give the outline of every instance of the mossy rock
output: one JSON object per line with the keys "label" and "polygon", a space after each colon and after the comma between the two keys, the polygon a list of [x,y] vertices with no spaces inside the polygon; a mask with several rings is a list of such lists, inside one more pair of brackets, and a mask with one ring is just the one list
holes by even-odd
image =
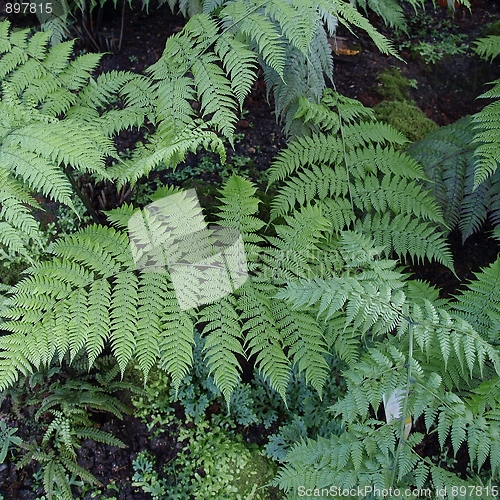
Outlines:
{"label": "mossy rock", "polygon": [[393,67],[384,70],[377,75],[377,79],[380,83],[376,90],[381,97],[389,101],[409,101],[409,91],[410,85],[408,79],[402,76],[398,68]]}
{"label": "mossy rock", "polygon": [[431,120],[416,106],[408,102],[392,101],[384,101],[373,108],[375,115],[378,120],[389,124],[399,131],[412,142],[419,140],[426,136],[426,135],[439,127]]}

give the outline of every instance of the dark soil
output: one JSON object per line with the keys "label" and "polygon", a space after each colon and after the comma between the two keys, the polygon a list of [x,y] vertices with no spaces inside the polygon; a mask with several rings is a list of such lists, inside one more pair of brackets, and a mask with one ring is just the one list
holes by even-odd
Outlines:
{"label": "dark soil", "polygon": [[[338,34],[362,48],[357,56],[335,56],[335,87],[341,93],[358,99],[369,107],[382,101],[377,89],[377,74],[385,68],[397,66],[405,77],[416,82],[418,88],[410,90],[410,96],[426,114],[439,125],[445,125],[478,110],[485,103],[475,98],[483,91],[483,84],[500,76],[497,66],[482,62],[468,50],[466,54],[446,57],[434,65],[429,65],[406,48],[402,53],[403,61],[380,54],[366,35],[359,33],[357,39],[346,30]],[[172,15],[166,4],[159,8],[151,6],[149,14],[141,9],[141,2],[133,1],[131,10],[127,5],[123,12],[123,35],[121,3],[116,11],[107,7],[84,25],[78,20],[71,30],[80,40],[76,47],[77,52],[101,50],[111,52],[103,57],[101,70],[129,70],[141,72],[160,58],[167,37],[180,30],[185,22],[182,17]],[[132,462],[139,451],[148,450],[160,464],[172,459],[179,450],[174,435],[162,434],[162,438],[150,440],[146,425],[129,415],[121,421],[107,416],[99,423],[101,428],[109,431],[125,442],[128,448],[120,449],[85,441],[79,451],[80,463],[105,484],[114,483],[121,492],[108,492],[121,500],[151,498],[148,494],[135,492],[131,486]],[[273,157],[286,141],[274,117],[273,108],[266,101],[265,85],[259,78],[245,104],[247,113],[238,124],[239,139],[232,154],[249,158],[250,177],[259,183],[263,172],[268,169]],[[462,245],[460,235],[453,233],[450,238],[458,278],[445,268],[437,265],[409,266],[416,277],[428,280],[444,289],[444,296],[456,292],[458,286],[495,259],[500,248],[482,232],[471,237]],[[473,13],[460,7],[452,20],[446,10],[427,5],[429,32],[446,25],[450,33],[467,34],[467,43],[482,35],[487,24],[500,20],[500,2],[478,0],[473,2]],[[0,492],[7,499],[33,499],[33,469],[18,470],[12,465],[0,465]],[[112,186],[101,184],[88,186],[83,179],[81,183],[97,210],[112,209],[131,195],[125,191],[117,193]],[[377,17],[372,15],[370,19],[377,28],[400,45],[409,40],[408,36],[396,35],[385,28]],[[14,425],[20,428],[20,435],[28,439],[37,433],[32,423],[16,420]],[[120,139],[120,148],[132,147],[138,138],[132,134],[124,134]],[[218,182],[216,174],[206,173],[194,182]],[[2,406],[2,417],[7,419],[11,409],[7,399]],[[168,172],[159,172],[151,176],[168,182]],[[200,159],[192,154],[183,166],[192,166]],[[27,25],[36,24],[36,19],[18,19]]]}

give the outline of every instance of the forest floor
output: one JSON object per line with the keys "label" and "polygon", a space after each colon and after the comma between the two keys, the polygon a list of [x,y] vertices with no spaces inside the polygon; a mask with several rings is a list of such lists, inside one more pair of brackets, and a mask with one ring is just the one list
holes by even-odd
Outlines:
{"label": "forest floor", "polygon": [[[500,35],[500,2],[478,0],[473,3],[472,13],[463,8],[458,9],[452,18],[445,8],[435,8],[428,1],[425,15],[409,14],[409,32],[397,34],[385,28],[377,16],[369,16],[372,23],[392,40],[401,51],[402,60],[380,54],[366,35],[357,32],[358,38],[344,29],[338,32],[347,46],[356,47],[355,55],[335,55],[334,87],[342,94],[358,99],[370,108],[384,100],[378,91],[380,71],[396,66],[403,76],[411,82],[410,97],[428,117],[442,127],[480,109],[486,103],[475,98],[486,88],[484,84],[500,76],[498,66],[481,62],[471,51],[472,41],[485,33],[485,27],[497,22]],[[133,9],[125,8],[122,21],[122,11],[104,11],[100,25],[91,37],[77,22],[71,32],[80,38],[76,52],[101,50],[108,52],[102,59],[102,71],[119,70],[143,71],[161,56],[167,37],[181,29],[184,23],[183,17],[172,15],[166,3],[160,9],[151,5],[149,14],[141,9],[141,2],[133,1]],[[127,415],[123,420],[108,418],[101,422],[102,427],[124,441],[128,447],[124,450],[86,441],[78,452],[82,464],[105,484],[114,483],[120,491],[111,493],[121,500],[151,498],[149,494],[135,491],[131,485],[132,461],[140,450],[148,450],[161,464],[170,461],[179,448],[174,436],[150,440],[146,424]],[[285,144],[285,139],[268,102],[263,81],[259,79],[245,105],[245,113],[238,124],[235,150],[230,153],[228,163],[244,169],[247,176],[263,187],[264,172],[268,169],[273,157]],[[463,246],[459,234],[451,233],[450,238],[458,278],[445,268],[437,265],[409,266],[417,277],[428,280],[444,288],[446,294],[455,292],[458,286],[496,258],[500,248],[483,232],[470,237]],[[30,467],[20,470],[3,463],[0,467],[0,491],[6,499],[34,499],[38,496],[32,491],[35,480]],[[180,167],[176,182],[196,188],[206,183],[220,183],[225,169],[210,167],[208,162],[202,163],[193,155]],[[119,195],[109,185],[94,186],[92,197],[97,208],[107,210],[116,206]],[[432,48],[420,55],[411,48],[420,42],[430,45],[440,43],[443,51],[462,53],[445,55],[432,64]],[[0,408],[20,429],[20,435],[27,438],[34,432],[33,426],[13,417],[8,397]],[[134,147],[134,137],[123,133],[119,146],[123,149]],[[163,182],[173,179],[170,172],[155,173],[157,180]],[[257,436],[263,429],[253,429]],[[29,415],[23,415],[29,422]]]}

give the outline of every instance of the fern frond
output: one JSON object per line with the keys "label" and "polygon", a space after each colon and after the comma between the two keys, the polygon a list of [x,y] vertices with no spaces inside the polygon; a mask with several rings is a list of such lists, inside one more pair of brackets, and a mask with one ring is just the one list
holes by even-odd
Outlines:
{"label": "fern frond", "polygon": [[[154,169],[161,165],[167,165],[171,168],[175,168],[184,158],[188,152],[195,152],[199,146],[220,154],[223,162],[225,158],[225,148],[222,140],[201,121],[193,121],[181,131],[174,129],[166,131],[160,127],[156,134],[151,137],[148,145],[136,148],[131,159],[108,168],[107,175],[115,178],[119,188],[128,182],[134,184],[143,176],[147,175]],[[165,128],[170,125],[164,122]]]}
{"label": "fern frond", "polygon": [[377,144],[375,147],[357,148],[347,153],[347,162],[350,168],[357,170],[363,175],[367,172],[379,171],[384,174],[394,173],[408,179],[421,180],[426,179],[426,175],[421,165],[410,156],[394,149]]}
{"label": "fern frond", "polygon": [[485,221],[487,217],[489,206],[490,208],[491,179],[486,179],[479,185],[474,187],[469,184],[465,186],[466,193],[462,203],[459,226],[462,233],[462,237],[463,241],[478,230]]}
{"label": "fern frond", "polygon": [[479,39],[474,42],[475,46],[473,49],[478,55],[484,59],[490,59],[492,60],[500,54],[500,36],[494,35],[490,35]]}
{"label": "fern frond", "polygon": [[[135,336],[136,349],[134,354],[137,359],[146,383],[150,371],[160,357],[159,343],[161,332],[161,318],[163,314],[162,310],[164,305],[162,298],[171,294],[168,278],[165,273],[144,273],[138,286],[137,301],[138,306]],[[157,300],[151,302],[151,297],[157,297]]]}
{"label": "fern frond", "polygon": [[242,327],[246,333],[246,339],[245,348],[250,356],[255,357],[257,367],[264,377],[269,379],[270,384],[286,402],[286,391],[290,375],[289,361],[284,351],[283,340],[276,326],[271,307],[271,297],[276,289],[248,280],[239,290],[239,299],[238,304],[241,311],[241,318],[244,322]]}
{"label": "fern frond", "polygon": [[324,9],[331,12],[338,17],[339,22],[345,25],[349,30],[351,25],[355,26],[364,30],[370,37],[381,52],[399,58],[398,54],[393,45],[388,39],[375,30],[371,24],[350,4],[340,0],[336,0],[330,4],[326,0],[322,0],[320,4]]}
{"label": "fern frond", "polygon": [[75,433],[76,437],[80,439],[91,439],[94,441],[110,445],[116,447],[120,448],[124,448],[127,446],[121,440],[115,437],[111,434],[107,432],[102,431],[98,429],[86,428],[76,428]]}
{"label": "fern frond", "polygon": [[334,164],[342,158],[342,143],[340,139],[333,135],[326,136],[321,134],[310,137],[300,137],[290,142],[285,150],[280,152],[271,166],[269,177],[269,183],[270,185],[280,180],[287,178],[301,167],[320,163]]}
{"label": "fern frond", "polygon": [[339,198],[346,195],[348,191],[348,179],[347,172],[343,169],[335,170],[328,167],[320,167],[312,166],[310,169],[298,171],[292,179],[286,181],[284,186],[280,189],[278,195],[274,197],[272,202],[271,219],[275,219],[280,216],[290,212],[292,209],[307,205],[314,201],[321,201],[332,198]]}
{"label": "fern frond", "polygon": [[464,207],[464,197],[466,193],[470,194],[473,183],[474,167],[473,152],[474,148],[471,144],[473,140],[472,122],[470,118],[464,118],[453,124],[441,128],[429,134],[423,139],[411,145],[407,150],[408,154],[419,162],[423,167],[430,182],[425,186],[433,192],[443,212],[445,222],[450,229],[454,229],[459,223],[463,213],[467,218],[470,210],[477,208],[470,203],[468,210]]}
{"label": "fern frond", "polygon": [[166,306],[161,319],[160,352],[160,356],[159,367],[171,374],[173,386],[177,391],[182,380],[188,372],[192,365],[193,359],[194,333],[194,325],[192,320],[188,313],[180,310],[175,296],[170,288],[170,292],[166,300]]}
{"label": "fern frond", "polygon": [[280,31],[276,25],[261,12],[257,10],[250,4],[241,0],[235,0],[227,4],[222,10],[220,15],[226,27],[231,27],[240,31],[251,40],[255,43],[264,62],[276,72],[282,79],[286,60],[284,42],[281,37]]}
{"label": "fern frond", "polygon": [[[394,0],[386,0],[381,2],[377,0],[355,0],[354,4],[358,4],[366,11],[368,7],[381,17],[389,27],[395,28],[404,29],[406,23],[402,7]],[[417,3],[416,1],[411,3]]]}
{"label": "fern frond", "polygon": [[113,308],[112,312],[110,316],[112,330],[111,337],[111,347],[120,367],[122,374],[131,358],[136,346],[136,341],[137,303],[138,299],[137,295],[138,281],[134,273],[129,272],[116,275],[112,294]]}
{"label": "fern frond", "polygon": [[354,204],[361,209],[368,210],[372,209],[378,212],[383,212],[388,209],[392,211],[396,214],[414,214],[430,221],[439,222],[443,222],[441,213],[435,201],[429,193],[422,189],[422,186],[413,181],[408,181],[398,176],[386,175],[380,180],[376,177],[372,175],[366,175],[364,179],[358,178],[352,188]]}
{"label": "fern frond", "polygon": [[[398,312],[404,303],[404,296],[399,289],[403,286],[400,274],[392,270],[395,262],[382,260],[372,263],[366,271],[353,278],[347,275],[337,276],[327,279],[301,280],[289,283],[286,288],[277,293],[277,297],[292,302],[295,307],[309,307],[316,304],[318,317],[324,317],[326,321],[337,312],[345,307],[346,312],[345,327],[353,323],[363,334],[373,327],[376,334],[386,333],[397,326],[401,320]],[[378,252],[366,238],[353,234],[356,240],[363,240],[363,247]],[[351,234],[346,232],[343,236],[343,245],[350,245]],[[349,252],[347,258],[354,254]]]}
{"label": "fern frond", "polygon": [[289,2],[282,0],[273,0],[264,6],[265,12],[269,17],[279,25],[282,33],[290,43],[306,56],[313,39],[319,19],[318,13],[313,3],[309,2],[301,2],[297,0],[293,0]]}
{"label": "fern frond", "polygon": [[376,245],[383,247],[388,251],[393,250],[399,258],[408,255],[421,262],[426,258],[436,261],[453,270],[453,258],[444,234],[428,223],[421,222],[409,215],[400,214],[393,217],[387,212],[384,214],[376,213],[372,216],[368,213],[363,220],[357,219],[355,226],[355,230],[372,237]]}
{"label": "fern frond", "polygon": [[243,101],[249,93],[256,77],[257,59],[256,55],[246,47],[246,45],[238,40],[228,32],[226,32],[218,38],[214,48],[215,53],[223,63],[224,69],[229,78],[232,91],[237,98],[241,110],[243,105]]}
{"label": "fern frond", "polygon": [[390,125],[380,122],[361,122],[344,126],[342,134],[343,132],[344,141],[352,147],[358,147],[370,144],[392,144],[403,145],[409,141],[399,132]]}
{"label": "fern frond", "polygon": [[[93,282],[90,287],[88,298],[89,306],[88,312],[89,316],[94,319],[89,326],[86,338],[86,348],[88,356],[89,367],[92,367],[99,354],[104,350],[105,345],[109,339],[109,333],[111,326],[110,318],[108,312],[111,306],[111,290],[109,282],[105,280],[99,280]],[[62,359],[64,353],[60,352],[58,357]]]}
{"label": "fern frond", "polygon": [[200,312],[199,321],[205,325],[202,332],[205,337],[204,350],[208,368],[213,377],[216,384],[220,389],[229,408],[231,394],[240,382],[240,363],[236,356],[244,356],[242,328],[239,323],[239,316],[235,308],[235,301],[228,297],[206,307]]}
{"label": "fern frond", "polygon": [[293,364],[297,366],[299,373],[305,372],[306,383],[310,384],[316,389],[321,399],[324,386],[327,380],[329,371],[329,366],[325,358],[327,352],[325,340],[322,329],[314,319],[304,311],[293,311],[285,302],[276,300],[271,303],[272,312],[276,320],[277,326],[282,334],[285,344],[289,346],[288,355],[293,359]]}
{"label": "fern frond", "polygon": [[321,270],[322,260],[322,244],[326,234],[330,229],[330,225],[327,219],[322,215],[320,206],[305,206],[299,211],[294,211],[292,216],[284,216],[286,224],[275,226],[277,236],[266,237],[272,246],[264,250],[260,256],[264,264],[261,272],[263,276],[268,276],[275,285],[297,277],[303,278],[316,274],[316,267]]}
{"label": "fern frond", "polygon": [[475,280],[469,283],[466,290],[459,294],[456,301],[453,305],[453,309],[459,312],[460,316],[474,326],[475,330],[479,333],[486,339],[493,342],[497,340],[499,332],[500,299],[498,296],[497,291],[500,284],[500,259],[498,259],[492,264],[480,273],[475,273]]}

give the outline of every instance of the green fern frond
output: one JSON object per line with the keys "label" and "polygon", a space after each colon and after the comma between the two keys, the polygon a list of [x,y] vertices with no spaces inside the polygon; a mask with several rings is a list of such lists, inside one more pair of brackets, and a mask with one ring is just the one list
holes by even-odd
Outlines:
{"label": "green fern frond", "polygon": [[490,201],[491,187],[491,179],[485,179],[481,184],[477,186],[472,191],[472,186],[466,184],[466,194],[463,199],[461,217],[459,224],[463,240],[464,240],[470,235],[478,231],[487,218],[488,210],[491,205]]}
{"label": "green fern frond", "polygon": [[75,428],[75,434],[78,439],[91,439],[94,441],[110,445],[116,447],[120,448],[124,448],[127,446],[121,440],[115,437],[111,434],[107,432],[102,431],[98,429],[86,428]]}
{"label": "green fern frond", "polygon": [[337,170],[327,167],[322,167],[312,166],[310,169],[298,171],[294,177],[286,181],[284,186],[279,191],[278,195],[274,197],[272,203],[271,218],[272,220],[289,212],[295,208],[309,204],[313,201],[321,201],[332,198],[339,198],[348,194],[348,177],[347,172],[343,169]]}
{"label": "green fern frond", "polygon": [[329,366],[325,358],[327,353],[325,339],[322,329],[314,319],[307,312],[293,311],[284,301],[273,301],[271,305],[273,314],[276,320],[277,325],[284,339],[285,345],[289,345],[289,350],[288,355],[292,358],[293,364],[297,366],[299,373],[305,372],[306,383],[311,384],[316,390],[321,398],[329,372]]}
{"label": "green fern frond", "polygon": [[[160,356],[159,343],[161,332],[161,318],[163,314],[163,297],[170,295],[169,283],[167,275],[163,273],[144,273],[138,287],[137,302],[138,304],[136,330],[133,334],[136,344],[135,355],[141,368],[146,383],[150,370],[157,362]],[[151,302],[151,297],[157,297],[157,300]]]}
{"label": "green fern frond", "polygon": [[184,17],[190,17],[195,15],[201,12],[203,1],[201,0],[166,0],[173,13],[178,3],[178,8]]}
{"label": "green fern frond", "polygon": [[[394,262],[381,260],[373,263],[364,271],[353,278],[347,274],[324,279],[320,278],[291,282],[282,290],[277,293],[277,297],[292,302],[295,307],[310,307],[316,304],[318,317],[328,319],[345,307],[346,317],[344,326],[348,327],[351,323],[364,334],[373,326],[374,334],[384,334],[397,326],[401,320],[398,312],[404,303],[404,296],[399,289],[403,286],[400,274],[392,270]],[[371,248],[376,251],[366,238],[354,234],[356,241],[363,240],[363,248]],[[350,233],[343,233],[343,245],[349,244]],[[362,265],[361,261],[354,264]]]}
{"label": "green fern frond", "polygon": [[305,55],[307,55],[314,36],[319,19],[317,10],[312,2],[302,2],[297,0],[293,0],[289,2],[282,0],[273,0],[264,5],[265,11],[268,16],[280,26],[281,31],[293,46]]}
{"label": "green fern frond", "polygon": [[282,79],[286,58],[284,45],[279,28],[268,17],[258,10],[250,3],[245,2],[241,0],[237,0],[228,3],[223,9],[220,14],[224,24],[227,28],[231,26],[239,31],[249,38],[257,46],[264,63],[273,69]]}
{"label": "green fern frond", "polygon": [[[394,0],[386,0],[381,2],[377,0],[355,0],[354,4],[358,4],[366,11],[368,7],[383,19],[388,26],[395,28],[404,29],[406,24],[402,7]],[[418,2],[411,2],[415,4]]]}
{"label": "green fern frond", "polygon": [[215,63],[219,60],[214,56],[207,55],[194,62],[192,69],[195,84],[198,94],[198,98],[201,103],[202,116],[205,118],[209,115],[211,115],[209,122],[221,133],[227,137],[231,138],[234,132],[236,119],[234,112],[236,105],[233,95],[230,81],[225,76],[223,70]]}
{"label": "green fern frond", "polygon": [[244,243],[247,264],[250,271],[258,264],[259,256],[261,251],[260,246],[264,240],[258,233],[266,224],[257,217],[260,201],[255,195],[256,189],[251,182],[238,176],[233,174],[226,182],[220,191],[221,195],[218,217],[218,224],[238,231]]}
{"label": "green fern frond", "polygon": [[464,319],[474,326],[475,330],[479,333],[486,339],[493,342],[497,341],[499,332],[500,302],[497,292],[500,282],[500,259],[498,259],[492,264],[480,273],[475,273],[475,280],[470,282],[467,286],[467,289],[458,295],[453,307],[460,315]]}
{"label": "green fern frond", "polygon": [[249,356],[255,357],[257,367],[264,377],[269,379],[270,384],[286,402],[286,390],[290,376],[290,365],[289,360],[284,351],[283,340],[276,326],[271,307],[271,295],[274,291],[274,286],[269,290],[263,285],[248,280],[239,290],[239,299],[238,304],[241,311],[240,317],[243,321],[243,328],[246,334],[245,349]]}
{"label": "green fern frond", "polygon": [[177,391],[182,380],[189,371],[192,365],[193,360],[194,332],[194,325],[190,316],[184,311],[180,311],[175,296],[171,299],[172,291],[170,291],[167,304],[162,317],[162,327],[160,339],[160,356],[159,367],[171,375],[173,386]]}
{"label": "green fern frond", "polygon": [[237,97],[241,110],[243,105],[243,101],[249,93],[256,77],[257,57],[254,53],[247,48],[245,44],[236,39],[236,37],[231,36],[229,32],[226,32],[218,38],[214,48],[214,52],[222,62],[226,73],[229,77],[230,82],[233,93]]}
{"label": "green fern frond", "polygon": [[299,211],[294,211],[292,216],[284,216],[286,224],[275,225],[276,236],[268,236],[267,239],[272,246],[263,250],[261,254],[263,264],[261,273],[263,277],[271,278],[272,283],[279,284],[296,277],[303,278],[316,274],[316,267],[321,270],[322,260],[322,247],[326,234],[330,229],[330,223],[322,214],[320,206],[305,206]]}
{"label": "green fern frond", "polygon": [[453,270],[453,258],[444,234],[428,223],[421,222],[409,215],[400,214],[393,217],[387,211],[384,215],[377,213],[373,215],[367,214],[364,220],[357,219],[354,229],[361,233],[372,237],[376,245],[383,247],[390,253],[391,248],[399,258],[408,255],[421,262],[425,259],[435,260]]}
{"label": "green fern frond", "polygon": [[375,147],[357,148],[347,153],[347,162],[350,168],[359,171],[362,176],[366,172],[372,172],[379,171],[384,174],[388,174],[392,173],[400,175],[406,179],[419,180],[424,180],[427,178],[421,165],[410,156],[394,149],[377,144]]}
{"label": "green fern frond", "polygon": [[290,142],[285,150],[280,152],[274,161],[271,167],[269,177],[269,185],[288,177],[298,170],[301,167],[323,163],[334,164],[341,160],[342,156],[342,141],[335,136],[331,135],[326,136],[321,134],[310,137],[300,137]]}
{"label": "green fern frond", "polygon": [[354,148],[371,144],[392,144],[403,145],[409,141],[399,132],[390,125],[379,122],[362,122],[344,126],[342,132],[344,139],[349,146]]}
{"label": "green fern frond", "polygon": [[242,328],[239,322],[239,316],[235,308],[235,300],[230,298],[224,298],[219,301],[206,307],[202,310],[198,319],[204,326],[202,333],[205,339],[204,350],[208,368],[213,377],[216,384],[220,389],[229,408],[231,394],[240,382],[240,363],[237,356],[244,357]]}
{"label": "green fern frond", "polygon": [[395,214],[414,214],[430,221],[441,223],[443,222],[442,216],[439,208],[430,193],[426,192],[421,185],[414,181],[409,181],[396,175],[384,175],[380,181],[376,176],[367,174],[364,178],[358,178],[352,187],[354,205],[363,210],[373,210],[382,213],[389,209]]}
{"label": "green fern frond", "polygon": [[[471,194],[469,190],[465,192],[465,185],[471,188],[473,183],[474,167],[473,152],[474,148],[471,144],[473,140],[472,122],[470,118],[464,118],[453,124],[439,129],[431,133],[425,138],[411,145],[408,149],[408,154],[419,162],[423,167],[426,175],[431,182],[427,183],[427,187],[433,192],[442,210],[446,224],[450,229],[454,229],[461,219],[461,213],[467,217],[469,213],[464,206],[463,200],[466,193]],[[474,205],[469,205],[469,209],[475,210]]]}
{"label": "green fern frond", "polygon": [[487,36],[479,39],[474,42],[475,46],[473,49],[478,55],[484,59],[490,59],[492,60],[500,54],[500,36],[492,35]]}
{"label": "green fern frond", "polygon": [[336,0],[329,5],[326,0],[322,0],[320,4],[324,9],[330,11],[337,16],[340,23],[345,25],[349,30],[351,25],[363,29],[370,37],[381,52],[399,58],[399,57],[391,41],[390,41],[376,30],[373,27],[353,6],[340,0]]}
{"label": "green fern frond", "polygon": [[[162,165],[167,165],[171,168],[175,168],[185,157],[188,152],[195,152],[199,146],[218,153],[225,162],[225,148],[222,140],[201,121],[193,121],[181,131],[175,129],[166,131],[160,127],[156,134],[150,137],[150,141],[147,145],[136,148],[131,159],[108,168],[107,175],[115,178],[119,188],[128,182],[135,184],[142,176],[146,176],[154,169]],[[168,127],[165,121],[164,126]]]}
{"label": "green fern frond", "polygon": [[[116,357],[123,375],[123,373],[132,356],[136,346],[136,330],[138,302],[137,292],[138,284],[138,280],[134,273],[130,272],[126,272],[117,275],[114,280],[114,285],[112,293],[113,308],[110,317],[110,323],[112,328],[111,339],[111,347],[113,353]],[[151,330],[154,332],[154,326]]]}
{"label": "green fern frond", "polygon": [[122,229],[127,228],[130,219],[134,214],[138,210],[131,204],[124,203],[121,206],[110,211],[105,212],[107,218],[110,223],[117,228]]}

